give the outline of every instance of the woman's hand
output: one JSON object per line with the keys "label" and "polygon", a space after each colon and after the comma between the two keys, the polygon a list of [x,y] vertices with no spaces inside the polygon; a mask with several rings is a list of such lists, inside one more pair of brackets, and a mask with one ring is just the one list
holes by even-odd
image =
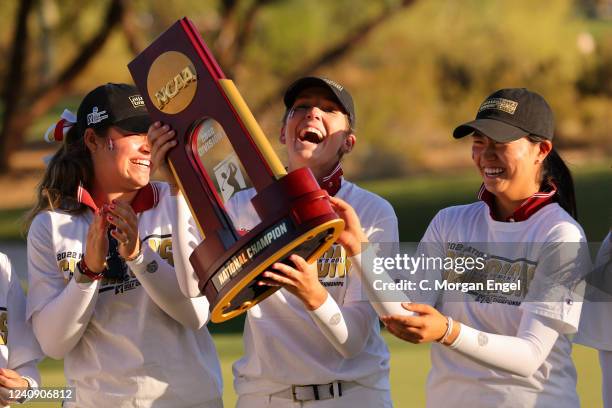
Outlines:
{"label": "woman's hand", "polygon": [[29,385],[28,381],[23,378],[20,374],[13,370],[8,369],[4,368],[5,369],[0,369],[0,405],[4,406],[9,404],[15,400],[10,399],[9,390],[20,389],[27,389]]}
{"label": "woman's hand", "polygon": [[[440,340],[446,333],[448,323],[448,319],[433,307],[426,304],[402,303],[402,308],[419,314],[416,316],[407,316],[397,315],[380,317],[390,333],[403,340],[416,344],[431,342]],[[455,324],[452,332],[445,341],[446,345],[452,344],[458,335],[460,328],[460,324]]]}
{"label": "woman's hand", "polygon": [[160,168],[163,172],[168,173],[167,166],[165,165],[166,161],[166,155],[171,148],[177,145],[177,142],[175,138],[176,134],[174,130],[170,129],[169,125],[163,125],[159,122],[154,122],[149,128],[147,135],[148,142],[151,147],[151,174],[155,174],[153,173]]}
{"label": "woman's hand", "polygon": [[140,252],[140,243],[138,227],[138,219],[136,214],[130,204],[117,200],[113,200],[112,204],[108,206],[107,221],[115,227],[111,231],[111,235],[119,242],[118,251],[121,257],[127,260],[131,260],[137,257]]}
{"label": "woman's hand", "polygon": [[300,299],[309,310],[314,310],[321,306],[327,299],[328,293],[319,281],[318,276],[317,263],[315,262],[308,264],[300,255],[292,254],[289,259],[296,267],[277,262],[270,267],[275,271],[267,271],[262,274],[263,278],[258,284],[272,286],[281,286]]}
{"label": "woman's hand", "polygon": [[363,243],[367,243],[368,240],[362,229],[359,218],[353,208],[346,202],[336,197],[329,197],[334,211],[345,221],[345,228],[338,238],[338,242],[344,247],[349,257],[361,253]]}
{"label": "woman's hand", "polygon": [[107,234],[108,223],[106,217],[106,205],[94,214],[94,218],[90,226],[87,234],[86,247],[84,258],[87,266],[93,273],[100,273],[105,269],[106,257],[108,252],[109,246]]}

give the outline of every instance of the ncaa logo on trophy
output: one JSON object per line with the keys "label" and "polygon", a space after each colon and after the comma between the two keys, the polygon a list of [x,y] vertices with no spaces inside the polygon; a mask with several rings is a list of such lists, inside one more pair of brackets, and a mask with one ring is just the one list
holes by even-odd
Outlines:
{"label": "ncaa logo on trophy", "polygon": [[[336,240],[345,224],[334,212],[327,192],[320,187],[309,169],[303,168],[287,173],[232,81],[226,77],[190,20],[183,18],[174,24],[128,65],[136,85],[140,90],[152,119],[168,124],[176,131],[178,144],[168,153],[168,162],[204,239],[189,257],[199,280],[199,287],[210,303],[212,322],[222,322],[241,314],[276,291],[279,287],[259,286],[260,274],[276,261],[287,262],[290,255],[296,252],[310,263],[320,257]],[[253,188],[258,192],[251,201],[262,222],[244,235],[234,228],[225,206],[236,193],[247,188]]]}

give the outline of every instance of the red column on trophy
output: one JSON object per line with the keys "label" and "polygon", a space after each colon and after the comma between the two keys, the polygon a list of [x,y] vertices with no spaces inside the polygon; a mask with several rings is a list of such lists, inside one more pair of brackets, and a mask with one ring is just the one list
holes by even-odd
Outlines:
{"label": "red column on trophy", "polygon": [[[226,78],[190,20],[184,17],[167,30],[128,65],[135,82],[140,90],[152,119],[169,124],[177,133],[178,145],[170,151],[167,159],[204,239],[191,255],[190,260],[199,278],[199,287],[211,304],[211,321],[221,322],[235,317],[276,291],[278,287],[258,286],[259,275],[274,262],[287,260],[290,254],[297,253],[312,263],[336,240],[345,225],[332,209],[327,192],[321,189],[310,170],[306,168],[287,173],[232,81]],[[242,237],[234,227],[224,207],[235,193],[252,187],[258,192],[251,201],[262,222]]]}

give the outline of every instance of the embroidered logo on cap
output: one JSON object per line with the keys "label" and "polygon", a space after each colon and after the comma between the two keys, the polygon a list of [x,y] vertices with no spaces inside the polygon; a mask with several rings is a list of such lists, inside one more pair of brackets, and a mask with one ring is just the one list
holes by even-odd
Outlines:
{"label": "embroidered logo on cap", "polygon": [[136,108],[144,106],[144,100],[142,96],[140,95],[132,95],[134,96],[129,96],[129,99],[132,104],[134,108]]}
{"label": "embroidered logo on cap", "polygon": [[93,107],[92,112],[87,115],[87,125],[96,124],[108,118],[108,115],[105,110],[103,111],[98,112],[98,107]]}
{"label": "embroidered logo on cap", "polygon": [[326,78],[322,78],[322,80],[326,82],[328,85],[332,86],[340,91],[342,91],[344,87],[336,82]]}
{"label": "embroidered logo on cap", "polygon": [[481,105],[479,109],[479,113],[485,110],[497,110],[505,112],[509,114],[513,115],[518,105],[518,102],[510,100],[503,98],[492,98],[487,100]]}

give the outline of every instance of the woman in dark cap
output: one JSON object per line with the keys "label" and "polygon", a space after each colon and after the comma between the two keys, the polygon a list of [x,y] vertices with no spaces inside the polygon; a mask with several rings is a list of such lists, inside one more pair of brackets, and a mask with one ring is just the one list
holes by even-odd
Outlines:
{"label": "woman in dark cap", "polygon": [[417,254],[451,262],[430,270],[419,269],[416,276],[429,285],[422,293],[410,295],[412,303],[402,304],[413,316],[387,316],[382,319],[392,334],[411,343],[434,342],[431,349],[432,366],[427,383],[427,406],[432,407],[447,406],[450,399],[457,406],[488,407],[579,407],[576,389],[576,371],[571,359],[571,342],[569,337],[578,327],[582,303],[583,278],[590,268],[585,234],[578,223],[572,178],[569,171],[553,147],[554,121],[552,111],[542,96],[523,88],[499,90],[488,97],[481,105],[475,120],[457,127],[454,132],[455,139],[471,135],[473,161],[482,178],[478,202],[443,209],[433,219],[420,243]]}
{"label": "woman in dark cap", "polygon": [[206,328],[201,329],[208,319],[207,298],[187,299],[180,291],[172,261],[172,218],[175,214],[176,198],[166,183],[150,182],[150,175],[160,159],[152,156],[146,133],[162,137],[173,134],[166,126],[151,123],[142,98],[132,85],[110,83],[93,89],[81,102],[76,118],[66,111],[58,124],[50,128],[47,139],[61,141],[62,145],[50,161],[38,190],[38,200],[31,212],[28,236],[28,264],[29,286],[27,313],[43,351],[52,358],[63,358],[67,383],[76,389],[74,398],[65,402],[63,407],[221,407],[221,374],[214,345]]}

